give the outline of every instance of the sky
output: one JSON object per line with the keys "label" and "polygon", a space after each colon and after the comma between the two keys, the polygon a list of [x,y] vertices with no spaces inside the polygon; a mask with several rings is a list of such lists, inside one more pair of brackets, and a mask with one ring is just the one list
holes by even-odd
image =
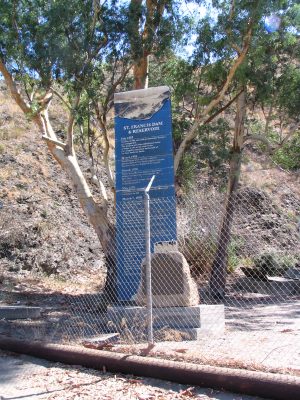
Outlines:
{"label": "sky", "polygon": [[[200,5],[195,2],[186,1],[182,1],[180,8],[183,15],[194,18],[195,23],[204,18],[208,15],[211,19],[216,20],[217,18],[217,11],[212,6],[211,0],[207,0],[205,5]],[[180,51],[180,55],[184,57],[188,57],[192,55],[194,48],[194,44],[198,35],[194,34],[189,38],[188,45]]]}

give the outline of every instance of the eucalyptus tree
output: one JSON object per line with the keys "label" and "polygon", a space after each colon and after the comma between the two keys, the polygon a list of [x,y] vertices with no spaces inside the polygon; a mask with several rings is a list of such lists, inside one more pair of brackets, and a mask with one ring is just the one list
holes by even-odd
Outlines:
{"label": "eucalyptus tree", "polygon": [[[252,108],[258,107],[262,110],[264,117],[264,121],[260,128],[260,132],[254,132],[250,125],[246,140],[255,140],[260,141],[265,144],[270,154],[273,154],[295,136],[299,131],[300,87],[300,5],[292,1],[286,11],[281,13],[280,20],[280,25],[276,31],[271,34],[261,34],[259,38],[255,41],[253,48],[249,56],[249,60],[245,71],[249,84],[253,90],[251,97]],[[276,120],[278,129],[274,129],[274,123]]]}
{"label": "eucalyptus tree", "polygon": [[[114,205],[107,191],[110,187],[114,192],[114,175],[111,168],[111,143],[108,135],[107,116],[113,105],[113,97],[115,90],[144,87],[148,70],[143,67],[148,61],[148,55],[153,53],[157,55],[173,43],[176,37],[175,30],[179,31],[179,18],[175,3],[170,0],[131,1],[127,2],[115,0],[104,2],[97,0],[72,0],[68,2],[61,0],[0,0],[0,71],[15,101],[24,113],[37,127],[50,152],[69,177],[83,209],[87,217],[97,234],[107,261],[108,273],[106,288],[113,299],[114,293],[114,267],[115,263],[114,224],[108,213],[110,206]],[[94,173],[92,164],[93,178],[101,192],[101,203],[96,201],[91,188],[78,163],[74,141],[74,130],[77,126],[83,137],[86,132],[94,135],[103,148],[103,164],[107,174],[108,188]],[[67,123],[64,141],[58,137],[53,127],[49,112],[54,95],[58,97],[67,111]],[[129,73],[133,66],[133,75]],[[93,156],[92,149],[89,156]]]}
{"label": "eucalyptus tree", "polygon": [[[299,58],[300,43],[299,38],[299,22],[297,18],[299,7],[293,2],[278,2],[277,7],[277,16],[274,22],[278,21],[278,25],[268,32],[264,22],[264,17],[275,10],[267,7],[257,24],[252,36],[252,44],[249,50],[246,60],[234,78],[234,85],[241,91],[236,102],[236,114],[232,145],[230,151],[230,163],[227,194],[224,217],[221,223],[216,252],[212,268],[210,283],[212,291],[217,297],[223,298],[225,293],[226,273],[228,258],[228,248],[231,238],[231,227],[233,219],[235,201],[234,196],[238,187],[243,150],[248,141],[259,140],[266,143],[268,139],[267,135],[270,128],[271,120],[277,119],[281,120],[281,125],[285,125],[285,132],[282,132],[281,138],[275,149],[281,146],[291,138],[299,134],[300,125],[299,114],[299,95],[300,91]],[[251,125],[247,119],[247,111],[249,115],[251,110],[256,109],[261,106],[266,117],[264,133],[256,134],[251,131]],[[289,96],[286,95],[289,89]]]}
{"label": "eucalyptus tree", "polygon": [[[158,69],[164,79],[173,89],[173,108],[175,140],[175,168],[180,175],[185,163],[201,163],[192,156],[201,152],[198,150],[206,146],[208,163],[212,163],[211,156],[216,147],[214,140],[204,143],[208,132],[210,137],[223,144],[225,150],[219,153],[221,163],[229,161],[227,198],[224,215],[220,228],[210,282],[213,293],[218,297],[224,297],[226,278],[226,271],[234,208],[234,195],[238,186],[243,149],[247,142],[257,140],[266,143],[268,138],[266,134],[270,129],[270,121],[276,117],[282,120],[283,132],[277,143],[273,145],[272,151],[286,143],[291,138],[295,138],[299,129],[299,5],[294,1],[276,1],[272,2],[259,0],[251,2],[241,1],[213,1],[213,10],[200,20],[197,29],[198,34],[193,55],[189,60],[172,55],[163,63],[158,63]],[[266,116],[265,132],[254,132],[250,123],[251,110],[262,107]],[[220,117],[228,109],[234,116],[234,124],[230,127],[228,120]],[[266,26],[267,17],[278,25],[274,28]],[[156,70],[150,77],[155,80]],[[193,144],[193,153],[189,150]]]}
{"label": "eucalyptus tree", "polygon": [[[82,104],[87,95],[94,101],[99,92],[95,88],[101,87],[106,89],[102,94],[103,105],[109,102],[116,87],[122,83],[128,71],[126,53],[128,48],[124,26],[126,22],[122,6],[113,1],[109,4],[93,0],[74,0],[67,2],[60,0],[38,0],[14,1],[0,0],[0,71],[15,101],[24,113],[37,127],[50,152],[69,177],[83,209],[87,217],[97,234],[108,262],[108,267],[114,264],[114,227],[108,216],[108,200],[104,186],[100,181],[102,192],[102,203],[97,203],[78,163],[74,143],[74,124],[79,121]],[[68,119],[64,142],[58,138],[53,128],[49,114],[52,98],[57,94],[67,107]],[[58,84],[63,92],[56,89]]]}
{"label": "eucalyptus tree", "polygon": [[[113,0],[101,3],[97,0],[72,0],[67,3],[62,0],[0,0],[0,69],[13,98],[28,118],[36,124],[50,152],[69,176],[85,213],[97,233],[108,262],[108,290],[113,291],[114,273],[114,226],[108,215],[110,202],[105,184],[94,176],[102,195],[102,203],[97,203],[77,161],[74,143],[74,125],[89,133],[93,129],[100,136],[103,149],[103,161],[107,174],[110,188],[114,189],[114,179],[110,164],[110,144],[107,125],[107,115],[113,104],[113,95],[116,90],[145,87],[147,83],[149,55],[155,55],[163,62],[168,50],[177,45],[183,31],[188,26],[188,21],[180,16],[179,2],[168,0],[132,0],[128,2]],[[177,170],[183,157],[202,129],[235,101],[247,87],[246,68],[251,42],[257,47],[263,37],[263,17],[275,11],[287,11],[293,2],[277,0],[271,3],[265,0],[243,1],[213,1],[216,18],[207,17],[199,21],[194,53],[191,62],[177,61],[170,67],[178,71],[168,78],[173,88],[179,111],[183,110],[181,116],[177,115],[175,170]],[[53,96],[58,96],[68,111],[68,121],[65,141],[60,140],[54,131],[49,114]],[[167,59],[167,71],[172,62]]]}
{"label": "eucalyptus tree", "polygon": [[168,49],[174,40],[178,39],[184,24],[180,20],[178,9],[179,1],[169,0],[131,0],[129,4],[127,15],[128,19],[127,29],[131,51],[131,56],[133,60],[133,72],[134,82],[133,87],[136,89],[141,89],[148,86],[149,61],[149,56],[154,54],[158,56]]}

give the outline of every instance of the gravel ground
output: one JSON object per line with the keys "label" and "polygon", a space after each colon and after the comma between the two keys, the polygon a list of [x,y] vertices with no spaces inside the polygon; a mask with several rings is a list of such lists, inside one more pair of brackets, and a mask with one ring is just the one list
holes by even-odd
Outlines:
{"label": "gravel ground", "polygon": [[[224,334],[218,335],[211,335],[203,334],[198,341],[175,341],[177,338],[170,337],[169,341],[163,341],[156,343],[154,348],[148,355],[169,359],[195,362],[204,364],[237,368],[244,368],[252,370],[274,371],[286,374],[300,375],[300,299],[292,302],[283,302],[276,304],[253,304],[243,308],[233,304],[226,306],[226,328]],[[20,320],[16,321],[0,320],[0,333],[10,336],[28,340],[36,339],[41,340],[48,339],[46,326],[50,324],[62,334],[67,328],[55,309],[48,315],[44,316],[42,320]],[[139,354],[145,347],[145,343],[132,345],[126,344],[113,346],[112,351],[119,351],[129,354]],[[84,336],[76,331],[78,342],[82,343]],[[53,297],[53,302],[57,304],[62,300]],[[44,305],[38,302],[34,302],[35,305]]]}
{"label": "gravel ground", "polygon": [[15,355],[10,353],[0,352],[0,400],[10,400],[14,399],[31,400],[105,400],[182,400],[192,399],[211,400],[260,400],[260,398],[222,392],[205,388],[196,388],[159,380],[96,371],[78,366],[68,366],[26,356]]}
{"label": "gravel ground", "polygon": [[[153,349],[147,353],[148,356],[206,365],[247,369],[251,375],[251,371],[275,372],[285,375],[287,380],[293,380],[293,376],[300,376],[300,368],[299,364],[300,354],[299,350],[300,336],[287,332],[285,340],[282,334],[270,333],[268,330],[263,332],[254,332],[252,336],[245,332],[228,332],[220,337],[204,337],[197,341],[165,342],[156,343]],[[143,354],[146,350],[145,344],[140,344],[128,346],[124,345],[114,346],[113,350],[118,352],[121,351],[127,354]]]}
{"label": "gravel ground", "polygon": [[[220,335],[204,334],[196,341],[164,342],[156,343],[154,348],[149,352],[150,356],[200,363],[204,364],[237,368],[245,368],[251,370],[282,373],[288,375],[300,376],[300,300],[295,300],[291,302],[283,302],[276,304],[256,304],[243,308],[232,305],[225,307],[226,321],[226,328],[224,334]],[[115,346],[114,350],[137,354],[144,351],[145,345],[140,344],[131,346]]]}

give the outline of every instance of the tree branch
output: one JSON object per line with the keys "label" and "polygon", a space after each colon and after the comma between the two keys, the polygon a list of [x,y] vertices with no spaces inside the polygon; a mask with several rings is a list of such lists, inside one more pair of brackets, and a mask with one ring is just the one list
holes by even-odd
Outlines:
{"label": "tree branch", "polygon": [[237,98],[237,109],[235,121],[235,127],[234,132],[233,145],[232,147],[234,152],[241,152],[244,141],[245,121],[247,108],[246,107],[246,89],[244,88],[240,93],[238,97]]}
{"label": "tree branch", "polygon": [[43,135],[42,137],[43,141],[44,139],[45,141],[60,147],[65,148],[66,146],[66,144],[55,139],[49,137],[45,135]]}
{"label": "tree branch", "polygon": [[300,130],[300,125],[296,124],[294,125],[293,126],[289,128],[289,132],[287,132],[286,136],[282,139],[279,145],[280,145],[281,148],[285,143],[289,142],[288,141],[295,133],[296,132]]}
{"label": "tree branch", "polygon": [[119,78],[113,83],[112,83],[105,100],[104,103],[104,108],[106,111],[107,112],[109,111],[110,107],[108,106],[112,99],[116,89],[124,80],[126,77],[129,71],[130,71],[132,67],[131,65],[129,66],[123,70]]}
{"label": "tree branch", "polygon": [[273,154],[274,152],[284,146],[288,141],[300,128],[300,126],[296,124],[292,126],[289,130],[289,131],[281,142],[276,144],[277,145],[272,146],[268,139],[265,136],[257,134],[253,134],[246,137],[244,143],[248,142],[249,141],[259,141],[263,143],[267,146],[267,150],[269,155]]}
{"label": "tree branch", "polygon": [[229,71],[225,82],[223,86],[217,95],[208,105],[202,114],[197,118],[187,134],[181,143],[176,153],[174,161],[174,166],[175,174],[179,166],[180,161],[183,155],[188,144],[192,142],[196,138],[198,131],[199,127],[203,125],[205,122],[204,118],[221,102],[225,95],[230,85],[239,66],[241,65],[245,58],[249,48],[252,35],[252,27],[253,23],[251,19],[249,22],[249,27],[246,35],[244,39],[243,51],[238,55]]}
{"label": "tree branch", "polygon": [[108,136],[108,134],[105,122],[104,122],[102,117],[101,117],[99,108],[97,104],[95,104],[94,109],[95,107],[97,121],[100,127],[103,134],[104,142],[104,146],[103,161],[105,166],[108,179],[110,187],[114,190],[115,184],[112,172],[111,170],[109,157],[110,151],[110,144]]}
{"label": "tree branch", "polygon": [[248,135],[250,136],[245,137],[244,144],[245,144],[250,141],[259,141],[263,143],[267,146],[267,150],[270,155],[274,149],[272,148],[270,143],[267,138],[262,135],[254,134],[252,135]]}
{"label": "tree branch", "polygon": [[57,90],[52,87],[50,88],[52,92],[52,93],[56,95],[63,103],[68,109],[70,112],[72,107],[71,106],[67,101]]}
{"label": "tree branch", "polygon": [[207,119],[205,120],[204,124],[208,124],[209,123],[214,119],[220,114],[228,108],[238,97],[241,94],[244,89],[241,89],[231,100],[222,107],[219,109]]}
{"label": "tree branch", "polygon": [[242,49],[236,44],[234,43],[229,44],[231,45],[231,46],[237,53],[239,56],[242,52]]}
{"label": "tree branch", "polygon": [[232,0],[231,3],[231,7],[230,11],[229,20],[232,20],[234,16],[235,8],[235,0]]}
{"label": "tree branch", "polygon": [[16,83],[13,78],[11,74],[10,74],[2,60],[0,58],[0,72],[1,72],[3,76],[7,86],[9,89],[11,93],[11,95],[23,112],[27,115],[32,113],[32,111],[29,103],[26,102],[21,95],[20,92],[17,87]]}
{"label": "tree branch", "polygon": [[39,109],[37,113],[39,113],[43,111],[48,109],[50,104],[52,100],[53,95],[51,91],[47,91],[45,95],[37,99],[39,105]]}
{"label": "tree branch", "polygon": [[94,167],[94,163],[92,159],[90,159],[90,164],[91,176],[92,182],[98,186],[102,196],[106,204],[108,203],[108,198],[106,189],[102,181],[102,180],[99,179],[97,175]]}
{"label": "tree branch", "polygon": [[74,151],[73,136],[75,119],[76,113],[76,109],[79,103],[80,99],[80,93],[76,96],[73,107],[70,111],[68,124],[67,133],[67,143],[65,147],[65,150],[66,154],[70,155],[74,155]]}

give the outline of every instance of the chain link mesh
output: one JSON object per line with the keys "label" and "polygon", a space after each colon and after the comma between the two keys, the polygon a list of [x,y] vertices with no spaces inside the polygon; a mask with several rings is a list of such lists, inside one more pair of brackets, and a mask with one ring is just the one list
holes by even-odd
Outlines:
{"label": "chain link mesh", "polygon": [[[276,371],[287,374],[298,374],[300,366],[299,360],[300,326],[299,316],[300,294],[300,235],[297,217],[260,188],[243,187],[228,199],[226,194],[211,189],[205,193],[194,192],[176,199],[176,227],[171,216],[175,201],[161,198],[150,199],[152,251],[152,282],[154,338],[155,346],[152,354],[166,358],[259,370]],[[76,342],[92,347],[102,343],[107,334],[118,333],[117,341],[111,345],[118,351],[141,354],[147,341],[147,318],[145,273],[144,226],[145,214],[143,201],[139,200],[117,206],[116,215],[126,215],[128,222],[125,228],[112,232],[115,257],[104,257],[96,269],[90,272],[90,286],[82,290],[79,282],[73,286],[72,292],[57,293],[51,296],[51,304],[45,312],[47,318],[39,322],[14,321],[13,328],[20,336],[29,331],[32,337],[54,342]],[[125,286],[130,294],[130,300],[121,302],[116,300],[120,283],[120,267],[138,275],[137,282],[131,281],[130,274]],[[170,243],[158,244],[161,231],[160,214],[164,220],[164,227],[170,234]],[[1,328],[3,332],[11,322],[2,322]],[[217,279],[212,279],[214,269],[219,271]],[[110,286],[104,285],[108,280],[107,276],[111,277]],[[174,244],[174,233],[178,238]]]}

